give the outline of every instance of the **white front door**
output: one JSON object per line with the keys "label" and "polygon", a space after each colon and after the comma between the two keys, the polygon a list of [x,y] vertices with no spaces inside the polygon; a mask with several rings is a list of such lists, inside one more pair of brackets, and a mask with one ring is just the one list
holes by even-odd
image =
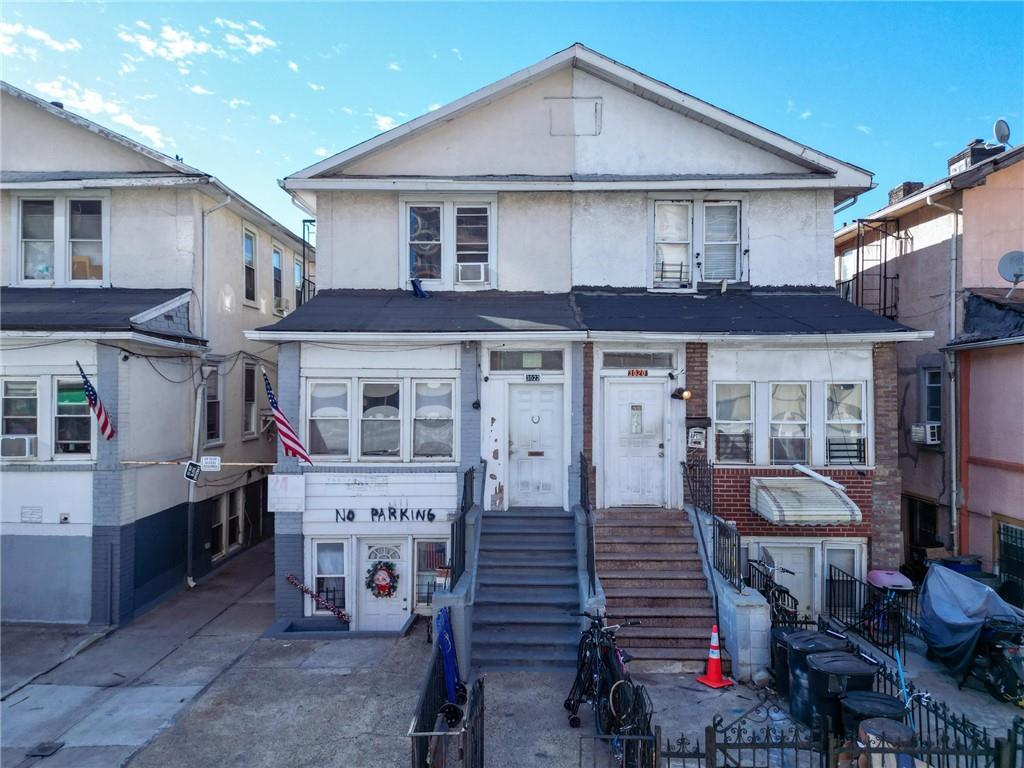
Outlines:
{"label": "white front door", "polygon": [[[410,559],[405,538],[395,540],[359,540],[360,567],[356,575],[358,579],[356,589],[361,596],[359,604],[360,609],[357,624],[359,630],[376,630],[381,631],[400,630],[410,615],[409,610],[410,569],[408,565]],[[393,563],[399,577],[396,591],[389,597],[377,597],[365,584],[367,571],[379,561]]]}
{"label": "white front door", "polygon": [[562,385],[527,384],[509,386],[509,420],[510,506],[563,506],[563,477],[565,473],[562,456],[563,424]]}
{"label": "white front door", "polygon": [[605,479],[605,494],[604,503],[605,507],[641,505],[661,506],[665,504],[665,432],[664,415],[666,393],[662,382],[607,381],[605,388],[605,419],[604,424],[605,448],[603,475]]}
{"label": "white front door", "polygon": [[814,594],[814,550],[818,547],[794,545],[778,545],[770,543],[762,543],[761,548],[769,551],[777,567],[786,569],[793,572],[792,574],[776,571],[775,578],[777,583],[787,588],[798,603],[799,615],[815,615]]}

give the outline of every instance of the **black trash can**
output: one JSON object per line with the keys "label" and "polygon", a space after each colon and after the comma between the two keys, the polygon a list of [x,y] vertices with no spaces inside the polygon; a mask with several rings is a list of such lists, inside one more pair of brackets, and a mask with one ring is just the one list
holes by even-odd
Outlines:
{"label": "black trash can", "polygon": [[813,630],[800,629],[799,627],[782,626],[771,629],[771,649],[772,671],[775,683],[775,688],[780,696],[785,697],[789,696],[789,672],[788,657],[790,640],[801,634],[805,635],[814,634]]}
{"label": "black trash can", "polygon": [[849,739],[857,738],[859,726],[863,721],[874,718],[883,718],[900,722],[905,722],[907,711],[903,701],[893,696],[873,691],[852,691],[841,698],[842,722],[845,737]]}
{"label": "black trash can", "polygon": [[830,651],[808,655],[806,659],[808,686],[808,716],[800,721],[811,726],[816,714],[820,717],[823,724],[830,721],[834,733],[841,733],[843,729],[842,710],[840,699],[848,693],[858,691],[867,692],[872,690],[877,669],[877,665],[855,654],[845,651]]}
{"label": "black trash can", "polygon": [[845,638],[830,634],[809,631],[805,633],[795,633],[788,638],[789,646],[788,658],[789,676],[789,692],[790,712],[794,719],[810,726],[811,710],[806,660],[809,655],[824,652],[847,650],[848,642]]}

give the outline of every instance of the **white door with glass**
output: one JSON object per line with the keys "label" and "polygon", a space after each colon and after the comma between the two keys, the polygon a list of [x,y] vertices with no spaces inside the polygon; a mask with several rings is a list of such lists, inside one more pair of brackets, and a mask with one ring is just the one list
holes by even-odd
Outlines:
{"label": "white door with glass", "polygon": [[[765,550],[769,552],[778,570],[775,574],[776,583],[787,588],[798,603],[798,611],[801,616],[815,614],[814,575],[814,554],[817,546],[761,544],[762,557],[767,560]],[[793,573],[785,573],[780,569],[785,569]]]}
{"label": "white door with glass", "polygon": [[605,506],[660,505],[665,504],[665,393],[663,384],[659,382],[609,381],[605,385],[605,453],[604,458]]}
{"label": "white door with glass", "polygon": [[366,587],[363,582],[358,585],[358,591],[361,596],[359,603],[358,629],[363,630],[392,631],[401,629],[410,615],[409,593],[410,593],[407,545],[405,539],[392,541],[360,542],[361,566],[358,573],[365,575],[370,568],[380,563],[391,563],[398,576],[397,587],[390,596],[378,596],[377,590]]}
{"label": "white door with glass", "polygon": [[565,473],[562,458],[563,418],[561,385],[509,385],[509,459],[510,469],[509,490],[510,506],[563,506],[563,477]]}

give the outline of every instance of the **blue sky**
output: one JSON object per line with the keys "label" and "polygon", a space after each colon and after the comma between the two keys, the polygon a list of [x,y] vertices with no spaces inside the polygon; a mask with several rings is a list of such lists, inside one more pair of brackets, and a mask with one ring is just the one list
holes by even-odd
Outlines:
{"label": "blue sky", "polygon": [[993,120],[1004,116],[1015,130],[1014,145],[1024,138],[1024,3],[705,3],[693,4],[317,3],[6,3],[0,32],[3,78],[159,149],[216,176],[297,231],[301,217],[275,180],[515,71],[577,41],[696,96],[830,154],[874,171],[878,188],[837,218],[847,221],[883,205],[886,190],[905,179],[931,181],[944,174],[945,159],[974,138],[990,139]]}

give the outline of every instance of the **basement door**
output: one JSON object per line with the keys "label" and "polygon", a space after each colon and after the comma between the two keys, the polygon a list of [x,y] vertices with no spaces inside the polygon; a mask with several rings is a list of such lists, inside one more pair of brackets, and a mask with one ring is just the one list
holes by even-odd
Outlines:
{"label": "basement door", "polygon": [[[389,540],[359,541],[360,567],[356,574],[358,578],[356,585],[357,593],[361,595],[359,603],[360,612],[358,623],[358,630],[393,631],[400,630],[410,615],[409,610],[409,556],[406,539]],[[380,561],[393,563],[398,576],[397,592],[388,597],[377,597],[365,585],[364,581],[369,569]]]}
{"label": "basement door", "polygon": [[605,507],[647,505],[662,507],[665,503],[665,391],[663,383],[607,380],[605,384],[604,457],[604,503]]}
{"label": "basement door", "polygon": [[563,470],[562,451],[563,432],[562,385],[514,384],[509,386],[509,498],[511,506],[550,506],[563,507]]}

